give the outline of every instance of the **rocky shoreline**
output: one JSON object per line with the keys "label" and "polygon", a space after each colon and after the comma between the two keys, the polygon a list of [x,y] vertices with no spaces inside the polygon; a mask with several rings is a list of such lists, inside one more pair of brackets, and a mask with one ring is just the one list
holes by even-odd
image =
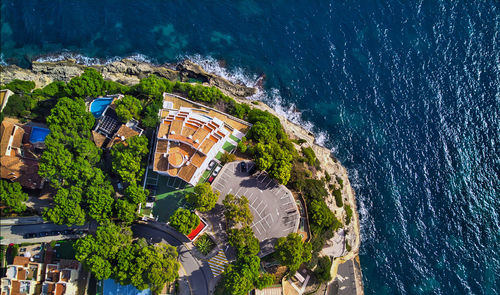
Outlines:
{"label": "rocky shoreline", "polygon": [[[154,65],[129,59],[124,59],[103,65],[90,65],[102,74],[104,78],[128,85],[137,84],[140,79],[152,74],[174,81],[181,81],[185,82],[194,80],[201,81],[204,85],[215,86],[222,90],[225,94],[234,98],[240,102],[249,102],[246,98],[257,93],[257,88],[236,84],[214,74],[207,72],[199,65],[187,60],[175,65]],[[332,268],[332,278],[336,277],[339,264],[353,260],[359,265],[360,230],[359,217],[357,210],[355,195],[350,183],[347,170],[333,156],[330,150],[317,144],[314,135],[302,127],[288,120],[266,104],[260,102],[250,106],[269,111],[278,117],[291,139],[301,139],[305,140],[304,146],[310,146],[314,151],[322,169],[332,176],[330,183],[341,188],[344,204],[349,204],[353,212],[352,220],[346,228],[345,238],[351,247],[350,252],[344,249],[341,256],[335,259]],[[14,65],[0,66],[0,84],[5,84],[15,79],[35,81],[36,87],[42,87],[54,81],[68,81],[72,78],[81,74],[87,66],[79,64],[73,59],[54,62],[33,62],[30,69],[24,69]],[[337,217],[345,222],[345,211],[343,207],[337,207],[333,196],[331,192],[326,202]],[[359,267],[355,271],[356,294],[363,294],[363,290],[361,273]],[[338,237],[338,233],[329,242],[333,245]],[[323,173],[318,172],[317,178],[323,178]],[[343,185],[339,184],[341,178]]]}

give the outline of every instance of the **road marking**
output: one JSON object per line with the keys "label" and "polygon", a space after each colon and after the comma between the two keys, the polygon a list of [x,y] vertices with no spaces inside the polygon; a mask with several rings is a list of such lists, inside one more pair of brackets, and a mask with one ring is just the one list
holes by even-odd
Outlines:
{"label": "road marking", "polygon": [[280,215],[278,209],[276,207],[276,213],[279,218],[279,216]]}
{"label": "road marking", "polygon": [[214,277],[216,277],[222,273],[223,271],[224,273],[225,266],[229,263],[222,249],[221,249],[216,256],[215,256],[208,260],[208,263]]}

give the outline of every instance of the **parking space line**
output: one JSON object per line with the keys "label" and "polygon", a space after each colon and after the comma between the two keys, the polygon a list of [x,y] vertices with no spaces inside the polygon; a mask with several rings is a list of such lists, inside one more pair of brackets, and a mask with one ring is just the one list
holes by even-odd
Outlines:
{"label": "parking space line", "polygon": [[260,214],[258,215],[262,215],[262,212],[267,208],[268,204],[266,202],[265,205],[260,211],[259,209]]}
{"label": "parking space line", "polygon": [[284,233],[286,231],[292,230],[295,228],[293,226],[286,229],[283,229]]}

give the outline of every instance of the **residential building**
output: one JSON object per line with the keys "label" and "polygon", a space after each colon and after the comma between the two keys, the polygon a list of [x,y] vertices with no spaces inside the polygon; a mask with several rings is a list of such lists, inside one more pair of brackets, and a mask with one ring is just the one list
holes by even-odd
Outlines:
{"label": "residential building", "polygon": [[166,109],[159,111],[164,115],[157,129],[157,133],[155,149],[153,170],[160,174],[168,176],[177,177],[190,184],[196,185],[202,174],[207,168],[209,163],[222,149],[224,143],[231,133],[226,127],[223,121],[214,117],[210,117],[203,111],[191,108],[183,107],[178,110]]}
{"label": "residential building", "polygon": [[61,259],[58,264],[46,264],[45,279],[42,286],[42,295],[73,295],[77,293],[77,289],[79,274],[80,268],[81,270],[81,265],[78,261],[74,260]]}
{"label": "residential building", "polygon": [[18,120],[11,118],[4,118],[1,124],[0,131],[0,177],[14,182],[18,182],[23,186],[32,189],[43,187],[43,180],[38,174],[38,161],[42,153],[45,146],[43,142],[46,135],[50,132],[48,129],[34,126],[20,124]]}
{"label": "residential building", "polygon": [[32,263],[28,257],[15,256],[12,265],[7,265],[5,277],[1,279],[1,295],[27,294],[28,295],[39,293],[41,285],[41,281],[43,281],[43,264],[33,262]]}

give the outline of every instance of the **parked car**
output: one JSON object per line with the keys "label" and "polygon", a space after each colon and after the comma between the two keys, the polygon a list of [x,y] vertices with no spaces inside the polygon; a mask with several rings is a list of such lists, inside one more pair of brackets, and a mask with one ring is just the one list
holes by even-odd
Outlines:
{"label": "parked car", "polygon": [[64,235],[68,235],[73,234],[73,231],[69,229],[65,230],[62,232]]}
{"label": "parked car", "polygon": [[207,181],[207,182],[211,184],[213,182],[214,178],[213,176],[210,176]]}
{"label": "parked car", "polygon": [[216,163],[214,160],[211,160],[208,166],[208,168],[209,170],[213,168]]}
{"label": "parked car", "polygon": [[30,238],[35,238],[37,235],[34,233],[25,233],[23,237],[27,239]]}
{"label": "parked car", "polygon": [[52,231],[48,234],[51,236],[56,236],[61,234],[61,232],[59,231]]}
{"label": "parked car", "polygon": [[40,232],[39,235],[41,237],[49,236],[49,232]]}
{"label": "parked car", "polygon": [[217,166],[214,170],[212,174],[213,176],[217,176],[220,171],[222,167],[221,166]]}
{"label": "parked car", "polygon": [[247,166],[245,162],[241,162],[241,170],[242,172],[246,172],[247,170]]}
{"label": "parked car", "polygon": [[26,252],[26,248],[21,248],[20,247],[19,252]]}

